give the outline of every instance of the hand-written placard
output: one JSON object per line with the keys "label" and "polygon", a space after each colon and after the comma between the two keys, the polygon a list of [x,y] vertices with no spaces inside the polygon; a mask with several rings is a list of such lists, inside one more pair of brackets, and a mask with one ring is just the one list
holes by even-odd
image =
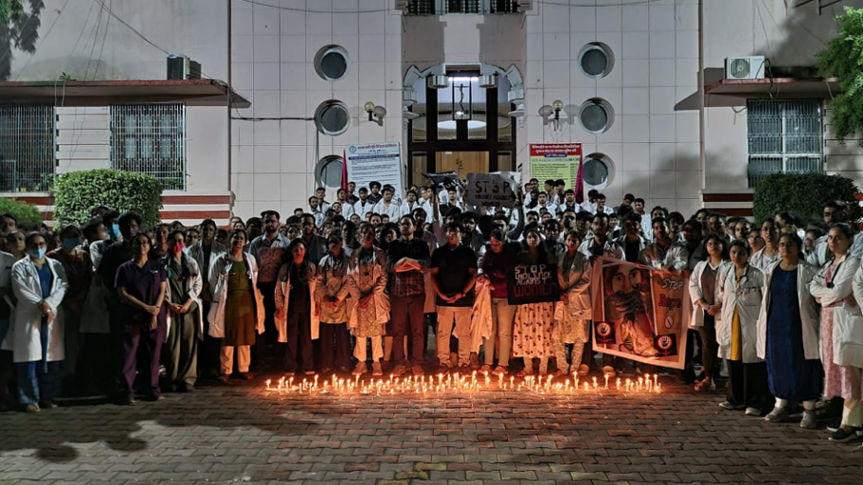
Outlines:
{"label": "hand-written placard", "polygon": [[508,303],[512,305],[545,302],[555,302],[559,300],[559,289],[556,264],[540,264],[528,265],[520,264],[515,266],[513,271],[508,277]]}
{"label": "hand-written placard", "polygon": [[470,204],[477,206],[486,205],[492,205],[500,207],[512,207],[515,202],[515,190],[518,188],[519,182],[518,174],[514,172],[495,172],[491,173],[471,173],[467,174],[466,201]]}

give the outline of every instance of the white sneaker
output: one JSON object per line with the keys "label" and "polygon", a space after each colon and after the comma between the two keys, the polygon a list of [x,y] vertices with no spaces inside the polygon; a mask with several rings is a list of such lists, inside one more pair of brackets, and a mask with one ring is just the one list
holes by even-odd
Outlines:
{"label": "white sneaker", "polygon": [[747,407],[745,410],[744,414],[748,416],[760,416],[761,412],[761,410],[757,408],[751,407]]}
{"label": "white sneaker", "polygon": [[787,407],[775,407],[770,413],[765,416],[765,421],[774,423],[783,421],[789,417],[790,413]]}
{"label": "white sneaker", "polygon": [[613,366],[604,366],[602,369],[603,375],[607,376],[612,377],[616,376],[616,372]]}
{"label": "white sneaker", "polygon": [[800,422],[800,427],[806,429],[817,429],[817,423],[815,413],[816,412],[812,411],[804,410],[802,418]]}

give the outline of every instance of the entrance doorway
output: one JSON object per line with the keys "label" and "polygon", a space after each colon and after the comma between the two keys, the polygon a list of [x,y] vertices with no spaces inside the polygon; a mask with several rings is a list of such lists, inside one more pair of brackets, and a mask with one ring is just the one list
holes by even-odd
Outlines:
{"label": "entrance doorway", "polygon": [[489,170],[489,152],[485,151],[445,151],[436,153],[435,172],[439,173],[453,171],[458,173],[459,178],[464,179],[468,173],[487,173]]}

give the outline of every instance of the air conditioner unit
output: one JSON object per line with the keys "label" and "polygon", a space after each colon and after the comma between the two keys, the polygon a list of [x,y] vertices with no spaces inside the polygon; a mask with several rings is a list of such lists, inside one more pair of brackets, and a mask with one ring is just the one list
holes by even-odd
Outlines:
{"label": "air conditioner unit", "polygon": [[184,55],[170,54],[167,58],[167,80],[174,80],[201,79],[201,69],[199,63]]}
{"label": "air conditioner unit", "polygon": [[743,56],[741,57],[732,57],[726,58],[725,65],[725,79],[756,79],[765,78],[765,66],[766,60],[764,56]]}

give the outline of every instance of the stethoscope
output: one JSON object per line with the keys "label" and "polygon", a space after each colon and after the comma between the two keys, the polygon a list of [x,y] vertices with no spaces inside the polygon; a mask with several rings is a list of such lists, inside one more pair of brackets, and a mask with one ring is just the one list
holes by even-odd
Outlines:
{"label": "stethoscope", "polygon": [[841,267],[844,263],[847,258],[847,255],[843,255],[841,259],[837,264],[835,270],[833,271],[831,280],[828,283],[826,280],[826,274],[827,270],[831,265],[836,257],[830,259],[819,272],[818,277],[825,279],[825,288],[834,288],[834,284],[833,281],[838,273]]}

